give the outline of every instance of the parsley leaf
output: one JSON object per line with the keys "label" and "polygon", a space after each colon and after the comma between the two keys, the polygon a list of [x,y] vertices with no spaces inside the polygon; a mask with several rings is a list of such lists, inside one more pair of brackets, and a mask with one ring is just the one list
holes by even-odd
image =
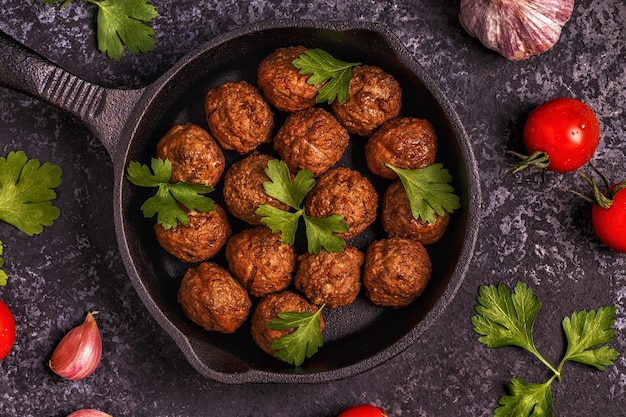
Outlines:
{"label": "parsley leaf", "polygon": [[526,382],[518,378],[514,378],[508,386],[511,395],[502,396],[498,402],[501,405],[494,410],[494,417],[532,417],[553,416],[553,409],[552,396],[550,387],[552,380],[543,384],[531,383]]}
{"label": "parsley leaf", "polygon": [[300,170],[292,181],[286,162],[274,159],[269,161],[265,171],[270,180],[263,183],[266,194],[290,206],[296,212],[288,212],[266,204],[260,205],[254,213],[262,217],[261,221],[275,233],[281,232],[281,242],[292,245],[294,244],[300,217],[304,219],[309,253],[318,254],[322,247],[331,252],[342,252],[346,241],[335,234],[347,231],[349,226],[343,219],[342,215],[335,214],[325,218],[309,217],[301,206],[307,194],[316,183],[311,172],[306,169]]}
{"label": "parsley leaf", "polygon": [[429,223],[435,223],[435,214],[441,216],[448,212],[452,213],[455,210],[461,207],[460,198],[454,193],[454,189],[450,184],[453,178],[447,169],[445,169],[441,163],[436,163],[426,167],[412,170],[395,167],[389,164],[385,164],[392,170],[397,173],[405,189],[410,205],[413,217]]}
{"label": "parsley leaf", "polygon": [[563,362],[569,360],[596,367],[599,370],[604,371],[605,367],[612,364],[619,354],[616,350],[607,346],[603,346],[594,349],[594,347],[610,342],[617,331],[610,327],[614,325],[616,318],[616,308],[613,306],[607,306],[594,311],[581,311],[573,313],[571,317],[564,318],[562,324],[568,343],[567,351],[564,356]]}
{"label": "parsley leaf", "polygon": [[278,313],[278,317],[271,320],[267,326],[269,329],[280,330],[295,330],[288,334],[280,337],[275,340],[270,347],[275,350],[275,356],[280,359],[295,366],[299,366],[304,362],[305,358],[309,358],[313,356],[323,344],[323,338],[320,326],[320,318],[324,304],[315,313],[307,312],[284,312]]}
{"label": "parsley leaf", "polygon": [[352,63],[345,62],[337,59],[327,52],[319,48],[314,49],[308,49],[301,54],[292,62],[295,67],[300,70],[301,74],[311,75],[306,82],[312,85],[317,85],[329,81],[319,89],[316,99],[317,103],[327,102],[329,104],[336,100],[341,103],[344,103],[348,97],[349,85],[352,67],[362,64],[360,62]]}
{"label": "parsley leaf", "polygon": [[560,380],[562,368],[567,361],[573,361],[593,366],[602,371],[618,357],[619,352],[607,346],[599,346],[610,342],[615,334],[614,326],[616,318],[615,306],[603,307],[597,310],[574,312],[571,317],[566,317],[562,323],[567,341],[566,351],[557,369],[548,363],[535,348],[532,337],[532,328],[538,311],[541,306],[539,300],[525,283],[518,282],[511,294],[503,284],[497,285],[480,286],[476,314],[471,318],[475,331],[482,336],[478,340],[489,347],[514,346],[522,347],[534,355],[552,371],[552,377],[543,384],[529,383],[517,378],[513,379],[509,387],[510,395],[504,395],[499,400],[500,405],[494,412],[496,417],[516,417],[553,416],[551,385],[555,379]]}
{"label": "parsley leaf", "polygon": [[257,215],[262,216],[262,222],[268,226],[274,233],[281,232],[281,242],[286,244],[293,245],[295,241],[296,232],[298,227],[300,217],[302,217],[304,210],[299,210],[296,212],[287,212],[266,204],[264,204],[259,206],[255,212]]}
{"label": "parsley leaf", "polygon": [[111,59],[120,60],[124,50],[124,44],[132,54],[145,53],[154,51],[155,47],[154,37],[155,33],[153,29],[141,22],[150,22],[159,16],[154,6],[149,4],[148,0],[86,0],[98,6],[97,25],[98,46],[100,51],[107,54]]}
{"label": "parsley leaf", "polygon": [[308,246],[308,252],[316,254],[320,253],[322,246],[329,252],[342,252],[346,241],[334,233],[342,233],[347,231],[349,227],[347,223],[343,221],[343,215],[336,214],[325,218],[312,217],[307,215],[303,216],[305,221]]}
{"label": "parsley leaf", "polygon": [[50,202],[57,197],[55,190],[61,183],[61,168],[54,164],[47,162],[42,165],[37,159],[29,159],[23,151],[11,152],[6,157],[0,157],[0,220],[12,225],[30,236],[41,233],[44,226],[51,226],[60,215],[60,210]]}
{"label": "parsley leaf", "polygon": [[290,206],[298,211],[307,193],[312,189],[315,184],[315,180],[312,174],[308,169],[304,169],[298,172],[292,181],[287,165],[282,161],[273,159],[268,161],[268,166],[265,171],[266,175],[270,178],[270,181],[266,181],[263,185],[266,194]]}
{"label": "parsley leaf", "polygon": [[145,217],[150,218],[157,214],[157,223],[162,225],[164,229],[176,228],[179,222],[184,225],[189,225],[189,219],[180,204],[191,210],[197,210],[201,212],[211,212],[214,208],[214,201],[203,194],[214,191],[212,187],[199,184],[181,182],[173,183],[169,182],[172,172],[171,161],[156,158],[152,158],[150,167],[131,161],[127,169],[127,179],[136,186],[158,188],[156,194],[148,199],[142,204],[141,209]]}
{"label": "parsley leaf", "polygon": [[[0,269],[0,286],[4,286],[6,285],[8,280],[8,276],[4,270]],[[0,242],[0,267],[1,269],[4,265],[4,260],[1,255],[3,254],[3,245],[1,240]]]}
{"label": "parsley leaf", "polygon": [[479,289],[478,304],[475,308],[477,314],[471,318],[475,331],[482,336],[478,338],[480,342],[491,348],[512,345],[531,350],[535,350],[532,335],[532,328],[537,313],[541,306],[540,301],[525,284],[520,282],[515,287],[512,294],[503,284],[484,286]]}
{"label": "parsley leaf", "polygon": [[[101,52],[107,54],[109,58],[119,61],[124,53],[124,44],[132,54],[147,53],[155,50],[155,30],[141,22],[151,22],[159,16],[155,7],[149,4],[149,0],[85,0],[98,7],[97,20],[97,33],[98,47]],[[51,4],[62,0],[43,0],[43,4]],[[64,0],[60,8],[67,6],[72,0]]]}

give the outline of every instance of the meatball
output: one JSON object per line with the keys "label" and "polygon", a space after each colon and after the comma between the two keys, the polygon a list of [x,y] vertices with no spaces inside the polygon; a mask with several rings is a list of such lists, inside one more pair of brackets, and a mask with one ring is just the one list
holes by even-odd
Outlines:
{"label": "meatball", "polygon": [[225,251],[229,272],[253,295],[259,297],[286,289],[292,281],[294,271],[296,267],[296,251],[290,244],[281,243],[281,235],[273,232],[265,226],[257,226],[242,231],[234,235],[228,240]]}
{"label": "meatball", "polygon": [[393,237],[373,242],[366,251],[363,279],[363,286],[367,297],[375,304],[382,306],[398,308],[409,304],[421,295],[430,280],[432,267],[429,255],[423,245],[416,241],[398,237]]}
{"label": "meatball", "polygon": [[215,331],[223,333],[233,333],[248,317],[251,307],[251,302],[246,291],[229,273],[226,269],[212,262],[204,262],[193,268],[188,269],[182,278],[178,293],[178,301],[184,313],[188,318],[208,331]]}
{"label": "meatball", "polygon": [[191,123],[173,126],[157,144],[157,157],[164,160],[169,159],[172,165],[171,183],[177,182],[198,183],[213,187],[217,184],[225,168],[225,158],[219,145],[207,131],[199,126]]}
{"label": "meatball", "polygon": [[[251,317],[251,333],[254,341],[263,351],[274,357],[274,351],[271,347],[272,343],[278,338],[287,335],[294,330],[277,330],[269,329],[267,326],[272,319],[277,318],[279,313],[286,312],[304,312],[317,313],[318,307],[310,303],[303,297],[295,292],[287,291],[271,294],[262,298],[257,305]],[[323,332],[325,326],[323,318],[320,313],[320,328]]]}
{"label": "meatball", "polygon": [[230,166],[225,175],[223,191],[224,199],[227,208],[232,215],[250,224],[256,225],[261,224],[262,217],[255,213],[256,209],[263,204],[271,205],[282,210],[289,211],[289,206],[272,197],[268,196],[264,190],[263,183],[270,180],[265,172],[268,162],[274,158],[270,155],[254,153]]}
{"label": "meatball", "polygon": [[316,177],[326,171],[341,158],[349,143],[349,134],[329,112],[320,108],[311,108],[289,115],[280,129],[274,139],[274,147],[280,157],[287,165],[292,172],[296,172],[302,169],[309,169]]}
{"label": "meatball", "polygon": [[435,214],[435,223],[429,223],[420,219],[415,219],[412,214],[408,198],[404,187],[401,181],[397,180],[390,185],[385,192],[382,199],[380,217],[382,225],[386,232],[391,236],[397,236],[415,240],[425,245],[434,243],[441,239],[446,230],[450,220],[450,213],[444,212],[442,216]]}
{"label": "meatball", "polygon": [[210,131],[222,147],[227,150],[233,150],[241,154],[247,153],[257,148],[260,144],[271,142],[274,125],[274,117],[269,105],[256,87],[244,81],[228,82],[208,91],[205,97],[205,108],[206,118]]}
{"label": "meatball", "polygon": [[293,112],[305,109],[315,105],[318,91],[323,84],[313,85],[307,82],[310,75],[306,74],[300,74],[300,70],[293,65],[292,61],[308,49],[303,46],[292,46],[294,47],[279,48],[267,56],[260,62],[257,72],[257,83],[266,99],[279,110],[287,112]]}
{"label": "meatball", "polygon": [[370,136],[374,130],[387,121],[396,118],[399,114],[401,109],[402,93],[401,87],[394,77],[377,66],[360,65],[353,68],[349,84],[349,90],[347,100],[342,103],[335,101],[331,104],[331,110],[341,124],[347,128],[349,132],[362,136]]}
{"label": "meatball", "polygon": [[349,239],[356,236],[365,230],[377,218],[378,194],[368,179],[355,170],[344,167],[331,169],[319,177],[315,185],[306,197],[305,208],[308,215],[315,217],[327,217],[334,214],[343,214],[343,220],[349,225],[349,229],[345,232],[337,234],[342,238]]}
{"label": "meatball", "polygon": [[190,221],[187,226],[180,224],[175,228],[166,229],[159,223],[154,225],[157,241],[166,251],[185,262],[198,262],[206,260],[214,256],[224,245],[231,234],[231,228],[226,213],[218,204],[214,204],[214,210],[207,212],[202,212],[191,210],[186,213]]}
{"label": "meatball", "polygon": [[398,168],[413,169],[423,168],[434,163],[437,149],[437,137],[433,127],[428,120],[409,117],[404,117],[386,122],[371,136],[366,145],[365,152],[367,166],[374,173],[383,177],[392,179],[398,176],[385,164],[390,164]]}
{"label": "meatball", "polygon": [[325,304],[331,308],[346,306],[355,300],[360,290],[361,270],[364,260],[364,255],[357,248],[350,246],[345,246],[343,252],[330,252],[323,250],[318,254],[305,254],[300,258],[294,282],[296,288],[304,294],[313,304],[320,305]]}

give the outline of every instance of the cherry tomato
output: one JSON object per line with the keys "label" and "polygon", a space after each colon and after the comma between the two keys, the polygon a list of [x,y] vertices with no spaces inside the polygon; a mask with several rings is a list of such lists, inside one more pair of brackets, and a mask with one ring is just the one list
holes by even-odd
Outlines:
{"label": "cherry tomato", "polygon": [[380,408],[372,405],[366,404],[362,404],[355,406],[351,407],[343,411],[338,417],[387,417],[387,414]]}
{"label": "cherry tomato", "polygon": [[0,360],[6,357],[12,348],[15,340],[15,323],[14,318],[8,306],[4,302],[0,301]]}
{"label": "cherry tomato", "polygon": [[599,143],[600,137],[600,129],[597,117],[587,105],[574,98],[560,97],[545,102],[532,111],[531,111],[524,126],[523,135],[524,143],[529,153],[544,152],[549,160],[546,169],[563,173],[575,170],[587,163],[593,155]]}
{"label": "cherry tomato", "polygon": [[[621,188],[612,195],[612,202],[609,208],[603,208],[597,204],[592,205],[591,217],[593,229],[598,237],[605,245],[614,250],[621,252],[626,253],[626,188]],[[616,188],[615,184],[612,189]]]}

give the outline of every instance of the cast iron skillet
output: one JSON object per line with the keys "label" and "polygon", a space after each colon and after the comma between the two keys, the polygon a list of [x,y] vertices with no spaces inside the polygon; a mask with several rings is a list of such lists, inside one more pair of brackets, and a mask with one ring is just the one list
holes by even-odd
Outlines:
{"label": "cast iron skillet", "polygon": [[[204,376],[226,383],[312,383],[345,378],[373,368],[406,349],[437,319],[458,291],[470,262],[479,225],[480,191],[476,164],[467,135],[449,101],[393,34],[386,28],[374,23],[350,22],[277,21],[257,23],[218,37],[192,52],[152,84],[137,90],[107,89],[90,83],[67,72],[21,46],[3,34],[0,38],[0,85],[42,99],[79,117],[103,143],[112,158],[115,178],[114,204],[116,232],[121,255],[131,281],[147,309],[175,341],[191,364]],[[144,219],[139,209],[147,194],[124,179],[125,171],[130,161],[146,163],[154,156],[156,143],[173,124],[191,122],[204,126],[203,99],[207,90],[226,81],[247,80],[255,84],[257,63],[277,47],[295,45],[323,48],[342,60],[378,65],[395,76],[403,88],[403,114],[429,119],[436,129],[439,139],[438,159],[452,172],[456,191],[462,199],[462,208],[453,214],[451,223],[443,239],[429,248],[434,267],[433,277],[425,293],[410,306],[396,310],[376,307],[362,297],[350,306],[326,312],[325,345],[298,369],[264,354],[254,344],[245,325],[232,335],[208,333],[186,319],[176,301],[176,291],[180,278],[187,267],[163,252],[156,243],[152,231],[153,219]],[[363,167],[363,139],[353,138],[351,147],[339,164]],[[368,243],[383,236],[380,226],[376,224],[351,244],[364,250]],[[372,178],[379,190],[385,185],[377,179]],[[211,196],[219,202],[221,193],[217,190]],[[230,163],[239,156],[227,153]],[[234,222],[234,230],[241,226]]]}

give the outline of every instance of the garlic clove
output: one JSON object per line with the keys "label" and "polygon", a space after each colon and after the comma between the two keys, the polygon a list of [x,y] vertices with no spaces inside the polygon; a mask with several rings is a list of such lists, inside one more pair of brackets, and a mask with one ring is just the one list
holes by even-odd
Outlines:
{"label": "garlic clove", "polygon": [[78,410],[68,415],[67,417],[112,417],[111,415],[101,411],[94,409],[81,409],[83,410]]}
{"label": "garlic clove", "polygon": [[575,0],[461,0],[459,19],[464,29],[471,35],[477,38],[488,48],[494,50],[510,60],[523,60],[551,49],[558,40],[561,34],[562,28],[572,15]]}
{"label": "garlic clove", "polygon": [[90,375],[96,368],[100,361],[102,353],[102,347],[101,336],[96,322],[94,316],[97,312],[88,312],[86,317],[83,323],[73,328],[64,336],[55,349],[49,362],[49,366],[52,371],[63,378],[71,380],[80,380]]}

